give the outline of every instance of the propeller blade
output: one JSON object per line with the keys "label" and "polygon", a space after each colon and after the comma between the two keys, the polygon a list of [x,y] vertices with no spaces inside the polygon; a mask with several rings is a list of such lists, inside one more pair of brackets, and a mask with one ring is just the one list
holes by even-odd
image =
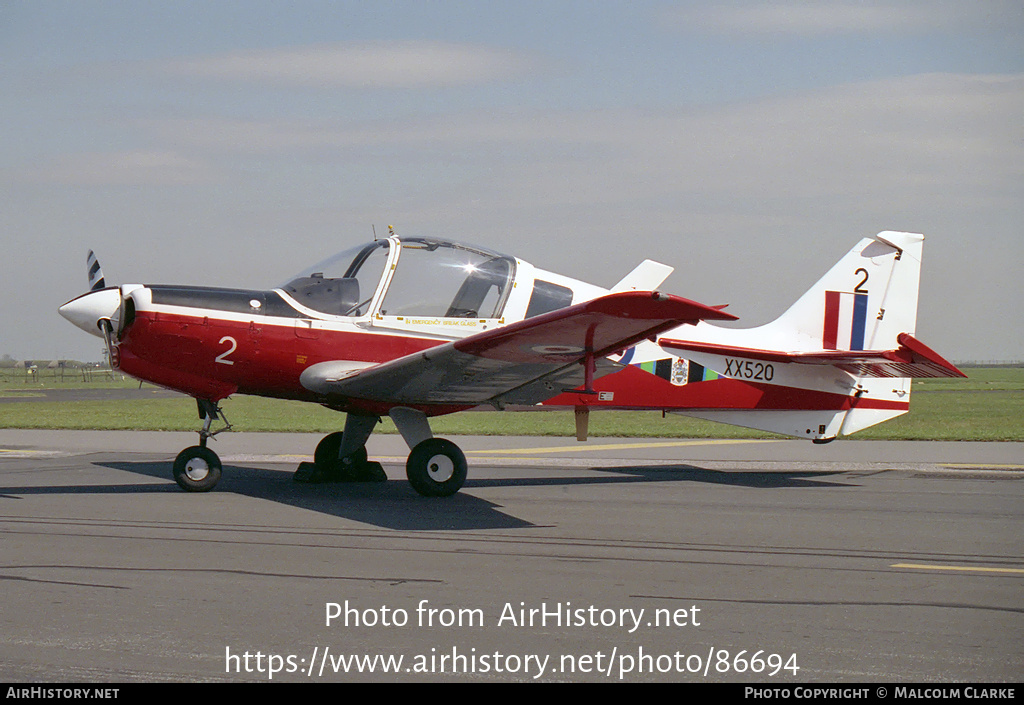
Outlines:
{"label": "propeller blade", "polygon": [[87,257],[87,261],[89,285],[90,292],[105,288],[105,280],[99,263],[93,251],[89,250]]}

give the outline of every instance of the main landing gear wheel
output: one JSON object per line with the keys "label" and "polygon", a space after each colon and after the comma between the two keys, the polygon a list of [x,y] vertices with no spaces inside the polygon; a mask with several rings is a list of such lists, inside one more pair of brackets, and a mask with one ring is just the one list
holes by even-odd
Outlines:
{"label": "main landing gear wheel", "polygon": [[324,437],[318,444],[314,453],[314,464],[325,469],[332,462],[339,461],[346,466],[362,465],[367,462],[367,452],[364,445],[345,458],[339,458],[340,450],[344,436],[343,432],[334,432]]}
{"label": "main landing gear wheel", "polygon": [[222,469],[221,461],[216,453],[203,446],[195,446],[184,449],[176,458],[173,467],[173,476],[178,485],[184,490],[194,492],[205,492],[211,490],[220,480]]}
{"label": "main landing gear wheel", "polygon": [[462,487],[467,475],[467,464],[465,456],[459,447],[450,441],[440,438],[430,438],[421,442],[414,447],[407,460],[407,476],[410,483],[419,494],[426,496],[449,496],[455,493]]}
{"label": "main landing gear wheel", "polygon": [[387,476],[379,462],[368,460],[367,452],[364,445],[344,458],[339,456],[344,436],[344,432],[335,432],[326,436],[320,441],[315,450],[313,463],[301,463],[293,478],[297,482],[313,483],[353,481],[358,482],[379,482],[387,480]]}

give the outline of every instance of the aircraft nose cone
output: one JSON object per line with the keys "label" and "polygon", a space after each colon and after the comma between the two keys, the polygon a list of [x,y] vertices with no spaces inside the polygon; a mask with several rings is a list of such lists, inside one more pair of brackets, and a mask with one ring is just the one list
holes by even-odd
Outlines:
{"label": "aircraft nose cone", "polygon": [[118,287],[113,287],[86,293],[66,303],[58,309],[59,313],[72,324],[91,334],[102,337],[102,332],[98,326],[99,319],[112,319],[119,310],[121,300],[121,293]]}

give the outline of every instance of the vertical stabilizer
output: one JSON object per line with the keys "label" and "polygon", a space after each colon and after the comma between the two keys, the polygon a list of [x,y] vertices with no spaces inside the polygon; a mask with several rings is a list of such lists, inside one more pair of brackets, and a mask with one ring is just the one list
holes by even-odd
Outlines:
{"label": "vertical stabilizer", "polygon": [[887,231],[872,238],[864,238],[838,262],[777,320],[757,330],[766,336],[765,346],[790,351],[894,349],[898,347],[896,339],[899,333],[915,333],[923,237],[919,234]]}
{"label": "vertical stabilizer", "polygon": [[893,349],[897,347],[896,339],[899,333],[915,333],[923,235],[888,231],[863,240],[834,266],[772,326],[777,340],[781,343],[788,335],[798,339],[802,350],[860,350]]}
{"label": "vertical stabilizer", "polygon": [[900,333],[915,334],[919,281],[924,235],[887,231],[862,240],[843,257],[784,313],[771,323],[752,329],[726,329],[703,323],[688,340],[741,347],[792,352],[879,350],[898,348],[897,337]]}

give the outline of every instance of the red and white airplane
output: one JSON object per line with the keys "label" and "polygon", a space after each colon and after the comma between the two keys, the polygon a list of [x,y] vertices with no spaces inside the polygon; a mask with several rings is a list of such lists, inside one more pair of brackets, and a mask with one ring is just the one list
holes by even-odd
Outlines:
{"label": "red and white airplane", "polygon": [[[364,444],[382,415],[391,417],[409,447],[407,478],[420,494],[436,496],[455,494],[467,476],[466,457],[452,441],[433,437],[428,418],[487,405],[496,409],[541,405],[576,409],[578,439],[586,439],[588,411],[601,408],[663,410],[825,442],[908,412],[911,378],[964,376],[958,369],[914,338],[923,235],[889,231],[862,240],[776,321],[753,329],[724,328],[708,322],[735,319],[721,309],[655,291],[673,269],[647,259],[609,290],[534,267],[520,259],[476,247],[438,239],[400,237],[393,235],[341,252],[272,291],[169,285],[105,286],[96,258],[89,252],[91,291],[64,304],[59,312],[76,326],[106,339],[112,364],[128,375],[194,396],[203,420],[199,445],[181,451],[174,463],[173,476],[184,490],[207,491],[219,481],[222,465],[206,440],[229,427],[219,402],[236,393],[314,402],[347,414],[344,431],[327,435],[316,448],[313,462],[300,465],[296,480],[386,479],[379,464],[368,460]],[[210,430],[218,416],[226,427]]]}

